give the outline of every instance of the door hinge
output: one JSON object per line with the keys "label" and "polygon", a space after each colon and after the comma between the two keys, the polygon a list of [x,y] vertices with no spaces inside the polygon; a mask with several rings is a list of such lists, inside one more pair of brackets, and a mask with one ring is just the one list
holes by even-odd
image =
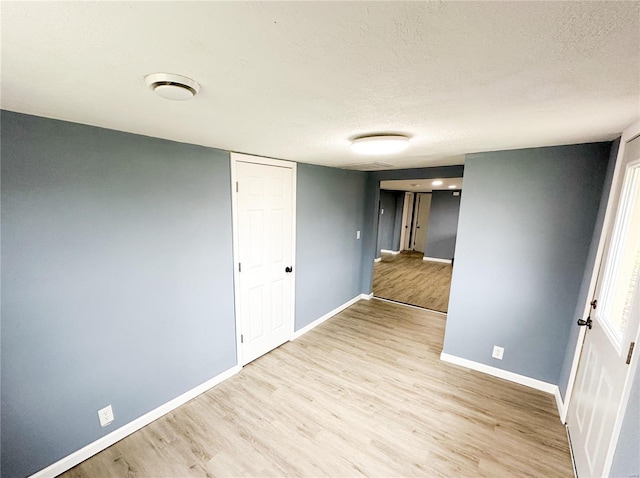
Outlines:
{"label": "door hinge", "polygon": [[241,343],[245,342],[244,341],[243,338],[243,334],[241,334]]}
{"label": "door hinge", "polygon": [[241,265],[240,261],[238,265],[239,269],[239,272],[241,272]]}
{"label": "door hinge", "polygon": [[577,324],[580,326],[586,326],[589,328],[587,329],[592,329],[593,324],[592,320],[589,315],[586,320],[580,319],[578,319]]}
{"label": "door hinge", "polygon": [[591,301],[590,304],[593,310],[594,308],[594,311],[597,307],[597,301],[598,303],[597,299],[595,299]]}
{"label": "door hinge", "polygon": [[236,181],[236,192],[239,192],[239,183],[240,182]]}
{"label": "door hinge", "polygon": [[631,342],[629,348],[628,354],[627,356],[626,363],[628,366],[631,362],[631,360],[633,352],[635,346],[635,342]]}

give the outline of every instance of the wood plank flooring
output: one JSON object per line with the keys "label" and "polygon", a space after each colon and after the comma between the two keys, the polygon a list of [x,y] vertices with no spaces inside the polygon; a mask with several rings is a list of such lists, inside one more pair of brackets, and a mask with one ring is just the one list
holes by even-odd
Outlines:
{"label": "wood plank flooring", "polygon": [[442,315],[373,299],[359,302],[293,342],[289,342],[246,366],[240,373],[65,473],[63,477],[130,477],[321,476],[523,477],[573,477],[566,436],[551,395],[439,361],[445,321]]}
{"label": "wood plank flooring", "polygon": [[448,264],[422,260],[423,254],[419,252],[410,252],[406,251],[396,255],[382,253],[381,260],[374,264],[374,275],[373,292],[375,296],[446,313],[448,309],[449,296],[452,272],[452,266]]}

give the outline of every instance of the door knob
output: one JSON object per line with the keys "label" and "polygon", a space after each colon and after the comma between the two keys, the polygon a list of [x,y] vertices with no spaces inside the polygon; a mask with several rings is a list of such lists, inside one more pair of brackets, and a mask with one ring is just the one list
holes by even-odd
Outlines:
{"label": "door knob", "polygon": [[289,266],[285,267],[285,272],[287,273],[291,273],[293,271],[293,267],[292,266]]}
{"label": "door knob", "polygon": [[590,317],[586,317],[588,318],[586,320],[580,319],[578,319],[577,324],[580,326],[586,326],[590,329],[592,329],[592,321]]}

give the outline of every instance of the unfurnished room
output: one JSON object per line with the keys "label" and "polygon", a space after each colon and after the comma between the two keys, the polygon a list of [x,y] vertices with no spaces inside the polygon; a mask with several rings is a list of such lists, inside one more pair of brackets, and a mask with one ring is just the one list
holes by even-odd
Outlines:
{"label": "unfurnished room", "polygon": [[332,477],[640,477],[640,288],[640,1],[292,1],[38,2],[1,0],[0,5],[0,476],[9,478]]}

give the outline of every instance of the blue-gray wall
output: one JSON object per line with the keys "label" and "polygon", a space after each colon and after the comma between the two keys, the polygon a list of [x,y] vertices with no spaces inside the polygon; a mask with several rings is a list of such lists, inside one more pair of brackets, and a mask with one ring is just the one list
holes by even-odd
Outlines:
{"label": "blue-gray wall", "polygon": [[399,251],[400,227],[402,216],[402,206],[404,193],[398,191],[380,190],[380,197],[378,236],[377,257],[379,257],[381,249]]}
{"label": "blue-gray wall", "polygon": [[464,166],[458,166],[450,166],[427,168],[416,168],[400,170],[392,170],[371,172],[367,176],[365,199],[365,229],[366,233],[363,238],[364,259],[363,260],[362,289],[364,293],[371,293],[373,283],[373,268],[374,260],[377,256],[377,237],[379,217],[378,208],[380,197],[380,181],[387,180],[454,178],[463,176]]}
{"label": "blue-gray wall", "polygon": [[459,214],[461,198],[461,191],[455,191],[459,194],[455,197],[453,191],[433,191],[431,200],[430,211],[428,222],[427,235],[424,256],[450,260],[454,258]]}
{"label": "blue-gray wall", "polygon": [[[2,111],[1,116],[2,199],[1,224],[2,270],[1,348],[2,358],[1,422],[2,476],[24,478],[232,367],[236,362],[234,310],[229,155],[222,151]],[[107,428],[100,428],[96,411],[112,403],[116,421]]]}
{"label": "blue-gray wall", "polygon": [[[590,144],[474,154],[468,155],[465,164],[464,193],[461,205],[454,269],[443,352],[554,384],[558,383],[595,223],[611,146],[610,142]],[[491,359],[493,345],[505,347],[503,361]]]}
{"label": "blue-gray wall", "polygon": [[610,151],[609,160],[605,178],[595,225],[585,266],[585,268],[573,316],[574,324],[570,328],[568,342],[558,384],[561,395],[564,401],[569,380],[580,329],[575,322],[583,316],[584,312],[585,304],[590,301],[589,292],[589,287],[594,270],[597,251],[602,232],[605,215],[612,184],[613,174],[615,169],[616,159],[620,143],[620,137],[612,143]]}
{"label": "blue-gray wall", "polygon": [[632,388],[624,418],[623,424],[615,453],[610,476],[613,478],[636,478],[640,476],[640,366],[636,370]]}
{"label": "blue-gray wall", "polygon": [[[364,238],[371,233],[364,230],[364,221],[366,173],[302,164],[298,164],[297,183],[296,318],[294,327],[298,330],[362,293],[362,246]],[[357,230],[361,230],[361,239],[356,239]]]}

